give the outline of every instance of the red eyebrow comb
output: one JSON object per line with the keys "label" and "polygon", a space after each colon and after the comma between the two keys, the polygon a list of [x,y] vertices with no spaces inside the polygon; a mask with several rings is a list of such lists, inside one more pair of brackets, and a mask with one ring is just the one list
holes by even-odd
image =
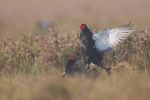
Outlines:
{"label": "red eyebrow comb", "polygon": [[72,55],[69,55],[68,59],[71,60],[75,60],[76,59],[75,55],[71,54]]}
{"label": "red eyebrow comb", "polygon": [[86,24],[81,24],[80,27],[81,31],[82,30],[86,27]]}

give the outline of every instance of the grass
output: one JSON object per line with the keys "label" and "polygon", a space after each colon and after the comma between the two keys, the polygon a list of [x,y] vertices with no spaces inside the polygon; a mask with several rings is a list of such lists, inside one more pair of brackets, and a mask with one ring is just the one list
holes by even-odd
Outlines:
{"label": "grass", "polygon": [[26,34],[21,34],[18,36],[0,42],[0,96],[1,100],[85,100],[83,99],[92,100],[117,100],[140,100],[142,99],[147,100],[150,98],[149,94],[150,90],[149,68],[150,50],[150,34],[148,29],[143,29],[143,31],[136,31],[121,45],[112,52],[105,56],[104,64],[107,66],[112,66],[113,68],[112,74],[109,76],[99,68],[100,72],[100,76],[96,77],[88,77],[84,75],[77,75],[73,77],[64,77],[62,76],[66,60],[69,53],[73,52],[75,48],[79,45],[79,33],[75,31],[66,33],[62,33],[56,29],[52,30],[54,31],[43,34],[36,33]]}
{"label": "grass", "polygon": [[[0,100],[149,100],[150,96],[150,74],[149,70],[150,66],[150,26],[146,26],[150,24],[150,13],[149,15],[150,4],[149,0],[127,0],[108,0],[110,1],[102,0],[65,0],[67,1],[59,0],[32,0],[28,1],[18,0],[1,0],[0,5],[0,76]],[[112,52],[105,55],[104,62],[105,66],[111,67],[114,69],[109,77],[106,72],[99,68],[97,68],[99,72],[99,76],[96,77],[92,76],[79,75],[64,77],[62,76],[67,57],[69,53],[74,52],[75,48],[79,46],[79,25],[82,23],[86,23],[94,31],[98,29],[103,29],[114,26],[120,25],[127,22],[131,19],[136,27],[136,31],[132,34],[129,37],[124,43],[119,46]],[[37,24],[44,19],[55,23],[57,27],[55,27],[53,32],[45,32],[37,28]]]}
{"label": "grass", "polygon": [[8,76],[1,76],[0,85],[0,96],[2,100],[54,100],[77,100],[77,99],[81,100],[85,99],[90,100],[94,99],[95,100],[103,99],[110,100],[120,100],[120,99],[124,100],[128,99],[129,100],[142,100],[140,99],[149,100],[150,84],[149,75],[146,73],[130,72],[119,74],[113,73],[110,77],[106,76],[100,77],[96,79],[88,78],[84,76],[69,77],[63,78],[62,77],[59,73],[50,73],[50,72],[46,74],[45,73],[41,73],[37,75],[29,75],[29,76],[21,74],[22,75]]}

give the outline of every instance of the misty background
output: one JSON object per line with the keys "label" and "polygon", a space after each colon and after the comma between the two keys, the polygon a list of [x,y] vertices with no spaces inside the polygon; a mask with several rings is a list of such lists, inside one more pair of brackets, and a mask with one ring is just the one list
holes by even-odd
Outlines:
{"label": "misty background", "polygon": [[2,37],[13,36],[18,33],[27,32],[31,32],[36,29],[35,28],[37,23],[44,20],[49,21],[55,24],[56,24],[57,28],[64,31],[78,30],[79,26],[81,23],[85,23],[93,27],[95,26],[100,29],[101,28],[117,25],[125,24],[129,22],[128,21],[132,20],[133,23],[138,27],[143,26],[141,27],[149,25],[150,21],[150,11],[149,13],[150,5],[150,1],[148,0],[95,0],[1,0],[0,3],[0,35],[2,39]]}

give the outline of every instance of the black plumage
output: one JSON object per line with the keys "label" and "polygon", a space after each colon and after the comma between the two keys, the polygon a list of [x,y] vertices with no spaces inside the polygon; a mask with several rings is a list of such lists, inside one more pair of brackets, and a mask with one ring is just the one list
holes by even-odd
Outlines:
{"label": "black plumage", "polygon": [[102,61],[104,52],[103,54],[103,52],[99,52],[96,48],[95,46],[95,42],[92,38],[93,34],[90,30],[86,25],[87,24],[82,24],[80,27],[81,31],[80,35],[81,45],[83,52],[82,50],[84,60],[87,65],[88,63],[88,66],[89,68],[89,64],[93,63],[94,64],[98,66],[100,66],[105,69],[107,70],[105,71],[110,71],[111,68],[107,68],[103,66]]}
{"label": "black plumage", "polygon": [[134,31],[133,27],[132,27],[129,25],[125,25],[123,26],[110,29],[103,30],[98,32],[98,33],[93,34],[90,30],[86,25],[87,24],[82,24],[80,27],[81,31],[80,36],[80,46],[78,50],[76,50],[75,57],[72,57],[77,59],[71,59],[69,58],[65,67],[65,71],[66,73],[71,72],[80,72],[84,71],[82,70],[84,66],[80,66],[80,68],[76,67],[73,67],[75,63],[83,58],[84,60],[85,65],[89,66],[86,68],[88,69],[90,64],[92,63],[98,66],[104,68],[109,74],[111,70],[111,67],[108,68],[103,66],[102,62],[104,54],[109,52],[115,48],[119,43],[123,42],[123,40],[127,38],[128,35]]}
{"label": "black plumage", "polygon": [[86,68],[86,63],[82,60],[84,59],[77,59],[77,55],[71,55],[73,54],[69,55],[65,68],[64,76],[65,75],[73,75],[80,74],[88,76],[92,76],[90,75],[94,76],[92,75],[97,76],[98,75],[97,70],[95,68],[89,69]]}

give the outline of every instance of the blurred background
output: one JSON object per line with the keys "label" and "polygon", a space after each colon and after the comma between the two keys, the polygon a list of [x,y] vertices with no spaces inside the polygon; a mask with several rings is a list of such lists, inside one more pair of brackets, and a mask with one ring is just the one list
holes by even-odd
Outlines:
{"label": "blurred background", "polygon": [[0,38],[3,39],[10,36],[11,37],[16,35],[17,34],[25,32],[31,32],[35,31],[38,23],[43,21],[55,24],[59,30],[63,31],[62,32],[74,30],[79,31],[79,26],[81,23],[85,23],[92,27],[94,27],[99,28],[99,29],[108,27],[113,26],[125,24],[132,20],[133,24],[138,28],[139,31],[141,27],[142,29],[146,26],[150,25],[150,15],[149,11],[150,7],[150,1],[148,0],[96,0],[0,0]]}
{"label": "blurred background", "polygon": [[[149,100],[150,96],[150,24],[150,0],[0,0],[0,99],[3,100]],[[112,67],[112,73],[109,77],[106,72],[100,68],[94,66],[98,72],[89,74],[88,76],[81,73],[73,77],[62,77],[69,53],[74,53],[79,45],[79,36],[80,30],[79,28],[80,24],[85,23],[94,31],[126,24],[131,20],[135,27],[136,31],[132,34],[120,45],[112,52],[105,55],[104,60],[104,66]],[[84,65],[81,63],[74,64],[83,72]]]}

